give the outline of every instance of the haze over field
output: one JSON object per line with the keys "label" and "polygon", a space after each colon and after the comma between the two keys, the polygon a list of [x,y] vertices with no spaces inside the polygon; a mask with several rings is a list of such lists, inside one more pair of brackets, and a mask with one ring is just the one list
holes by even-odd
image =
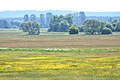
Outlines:
{"label": "haze over field", "polygon": [[80,11],[92,11],[103,12],[116,11],[120,11],[120,9],[119,0],[98,0],[100,1],[96,0],[0,0],[0,11],[13,10],[11,11],[16,10],[65,10]]}

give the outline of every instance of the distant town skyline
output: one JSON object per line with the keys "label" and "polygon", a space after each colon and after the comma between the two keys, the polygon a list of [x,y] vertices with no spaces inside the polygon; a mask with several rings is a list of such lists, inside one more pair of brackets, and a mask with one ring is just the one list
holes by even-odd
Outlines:
{"label": "distant town skyline", "polygon": [[43,11],[44,10],[67,10],[71,11],[69,10],[74,11],[87,11],[104,12],[119,11],[120,11],[120,3],[119,3],[120,1],[118,0],[0,0],[0,11],[8,11],[23,10],[39,10]]}

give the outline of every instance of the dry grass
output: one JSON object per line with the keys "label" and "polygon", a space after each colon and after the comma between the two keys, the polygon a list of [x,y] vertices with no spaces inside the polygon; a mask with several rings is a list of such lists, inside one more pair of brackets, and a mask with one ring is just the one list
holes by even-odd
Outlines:
{"label": "dry grass", "polygon": [[16,47],[33,48],[33,47],[36,48],[75,48],[92,47],[120,47],[120,35],[116,34],[116,33],[112,35],[85,35],[81,34],[77,35],[69,35],[66,33],[50,33],[44,32],[42,33],[38,36],[31,35],[27,35],[27,34],[17,30],[10,31],[6,31],[2,30],[4,31],[0,31],[0,47]]}

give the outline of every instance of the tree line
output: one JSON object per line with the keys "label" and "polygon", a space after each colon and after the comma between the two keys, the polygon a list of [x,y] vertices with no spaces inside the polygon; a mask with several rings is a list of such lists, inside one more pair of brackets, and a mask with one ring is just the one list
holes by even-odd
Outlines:
{"label": "tree line", "polygon": [[[77,24],[75,23],[75,19],[73,15],[69,14],[65,15],[66,16],[60,15],[52,15],[51,13],[47,13],[49,14],[48,23],[47,23],[49,30],[48,28],[48,32],[69,32],[69,34],[78,34],[80,30],[82,32],[83,32],[88,35],[101,34],[112,34],[112,32],[119,32],[120,30],[120,19],[116,20],[114,20],[111,22],[101,21],[94,19],[85,19],[85,16],[84,13],[81,14],[84,15],[84,16],[78,17],[82,19],[81,20],[79,19],[81,23]],[[28,33],[31,34],[36,34],[40,33],[40,25],[36,22],[35,21],[36,19],[36,17],[33,13],[30,18],[30,22],[28,16],[29,15],[24,15],[24,23],[22,23],[21,27],[23,30],[24,31],[28,30]],[[27,24],[28,25],[31,23],[33,23],[32,25],[34,25],[34,23],[36,23],[37,25],[37,27],[35,26],[34,27],[32,26],[27,26],[27,28],[25,28]],[[43,24],[42,22],[39,24]],[[43,19],[43,17],[40,18]],[[41,16],[43,16],[42,14]],[[38,28],[39,30],[37,30]],[[39,29],[38,27],[39,26]],[[30,32],[31,31],[33,32]]]}
{"label": "tree line", "polygon": [[18,28],[20,26],[21,22],[15,21],[9,21],[6,19],[1,19],[0,22],[0,28],[6,28],[4,29],[11,28]]}
{"label": "tree line", "polygon": [[[112,32],[119,32],[120,30],[120,19],[116,19],[112,20],[112,19],[109,21],[100,21],[96,19],[87,19],[85,13],[83,12],[75,13],[75,14],[59,15],[54,15],[50,12],[46,14],[46,17],[44,14],[40,14],[40,16],[38,19],[35,14],[31,14],[30,16],[27,14],[25,14],[21,22],[13,21],[9,21],[9,23],[7,19],[0,20],[0,27],[3,28],[10,28],[8,27],[13,26],[21,29],[25,32],[29,32],[27,33],[31,35],[31,34],[35,35],[40,34],[40,28],[44,27],[48,28],[48,32],[69,32],[71,34],[74,32],[77,33],[80,31],[80,32],[84,32],[84,33],[89,35],[100,34],[112,34]],[[72,30],[73,32],[71,32]]]}

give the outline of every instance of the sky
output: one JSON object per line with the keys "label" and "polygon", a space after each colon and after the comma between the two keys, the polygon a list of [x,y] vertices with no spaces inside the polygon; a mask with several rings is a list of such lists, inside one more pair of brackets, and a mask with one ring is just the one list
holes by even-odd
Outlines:
{"label": "sky", "polygon": [[42,10],[40,11],[47,10],[65,10],[80,11],[86,11],[105,12],[116,11],[120,11],[120,1],[118,0],[0,0],[0,11],[7,11],[5,10],[9,11],[8,10],[12,11],[19,10]]}

